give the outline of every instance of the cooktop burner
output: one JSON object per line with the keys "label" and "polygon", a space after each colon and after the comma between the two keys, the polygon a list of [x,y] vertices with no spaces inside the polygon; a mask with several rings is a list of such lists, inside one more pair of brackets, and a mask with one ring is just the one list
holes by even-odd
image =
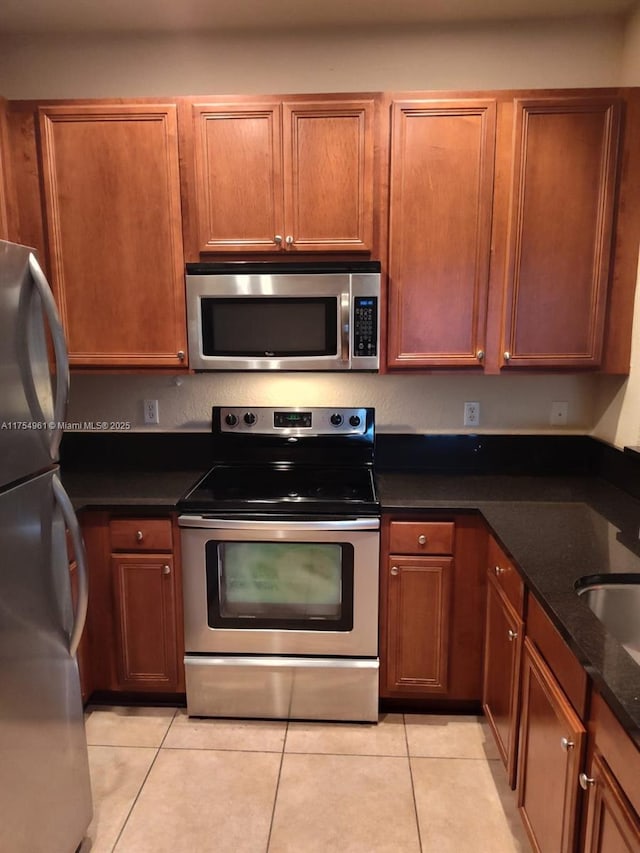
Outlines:
{"label": "cooktop burner", "polygon": [[256,511],[279,508],[285,512],[344,512],[350,508],[359,511],[377,511],[377,505],[372,470],[362,468],[318,468],[311,466],[279,466],[275,465],[233,466],[217,465],[190,491],[180,503],[180,509],[184,511]]}
{"label": "cooktop burner", "polygon": [[179,502],[179,511],[212,514],[261,514],[265,513],[345,515],[354,513],[370,515],[379,514],[373,474],[373,409],[297,408],[244,408],[213,407],[213,436],[216,464]]}

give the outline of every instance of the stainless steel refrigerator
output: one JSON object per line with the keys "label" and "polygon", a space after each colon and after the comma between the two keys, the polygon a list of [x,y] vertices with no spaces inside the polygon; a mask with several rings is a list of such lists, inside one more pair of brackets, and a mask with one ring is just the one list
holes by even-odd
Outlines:
{"label": "stainless steel refrigerator", "polygon": [[[50,289],[32,249],[0,240],[0,851],[15,853],[72,853],[82,844],[92,813],[88,760],[76,652],[84,624],[87,600],[86,565],[77,518],[59,479],[58,456],[68,393],[68,364],[64,337]],[[65,527],[71,531],[78,562],[79,593],[75,612],[72,604]],[[47,349],[47,333],[55,356],[55,368],[51,373]]]}

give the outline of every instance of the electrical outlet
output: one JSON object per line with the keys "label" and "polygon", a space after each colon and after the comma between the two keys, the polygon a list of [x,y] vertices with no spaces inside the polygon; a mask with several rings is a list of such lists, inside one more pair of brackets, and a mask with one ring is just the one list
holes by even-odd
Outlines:
{"label": "electrical outlet", "polygon": [[143,400],[144,416],[144,424],[159,424],[159,417],[158,400],[154,399]]}
{"label": "electrical outlet", "polygon": [[479,402],[465,402],[464,407],[464,426],[474,427],[475,426],[479,426],[480,420],[480,406]]}
{"label": "electrical outlet", "polygon": [[564,401],[556,401],[551,403],[550,422],[551,426],[561,426],[567,424],[568,414],[568,402]]}

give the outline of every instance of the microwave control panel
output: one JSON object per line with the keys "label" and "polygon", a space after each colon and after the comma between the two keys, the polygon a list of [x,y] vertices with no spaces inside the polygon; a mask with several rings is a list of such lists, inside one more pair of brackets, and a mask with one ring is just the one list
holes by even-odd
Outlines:
{"label": "microwave control panel", "polygon": [[378,309],[378,297],[372,296],[368,297],[354,297],[353,339],[353,357],[361,357],[376,356],[378,333],[377,323]]}

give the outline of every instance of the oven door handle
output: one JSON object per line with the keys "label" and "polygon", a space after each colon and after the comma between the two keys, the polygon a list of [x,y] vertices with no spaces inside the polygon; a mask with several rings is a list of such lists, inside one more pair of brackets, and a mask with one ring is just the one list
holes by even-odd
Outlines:
{"label": "oven door handle", "polygon": [[205,516],[193,515],[180,515],[178,521],[180,527],[216,529],[245,530],[322,531],[378,530],[380,526],[379,518],[354,518],[342,520],[308,521],[300,521],[278,520],[268,521],[241,519],[219,519]]}

